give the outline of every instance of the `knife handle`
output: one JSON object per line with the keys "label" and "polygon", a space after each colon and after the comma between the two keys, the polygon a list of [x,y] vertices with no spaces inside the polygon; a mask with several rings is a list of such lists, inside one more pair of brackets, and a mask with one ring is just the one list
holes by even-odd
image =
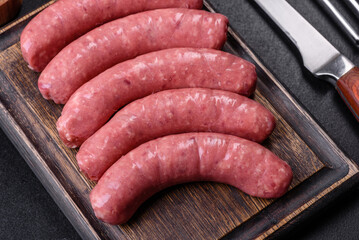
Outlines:
{"label": "knife handle", "polygon": [[337,86],[336,88],[339,93],[358,121],[359,121],[359,69],[358,67],[354,67],[347,73],[340,78],[337,82]]}

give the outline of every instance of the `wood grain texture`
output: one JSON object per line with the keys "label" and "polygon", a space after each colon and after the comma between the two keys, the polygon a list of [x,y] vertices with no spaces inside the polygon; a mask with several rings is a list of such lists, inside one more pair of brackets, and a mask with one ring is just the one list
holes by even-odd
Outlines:
{"label": "wood grain texture", "polygon": [[341,96],[345,101],[348,106],[358,121],[359,121],[359,67],[355,67],[352,69],[338,80],[337,83],[337,89]]}
{"label": "wood grain texture", "polygon": [[22,4],[22,0],[0,0],[0,26],[3,25],[11,20],[15,17],[19,10]]}
{"label": "wood grain texture", "polygon": [[[185,238],[204,239],[210,236],[218,238],[224,235],[269,205],[273,201],[256,198],[252,198],[233,188],[225,185],[206,183],[185,185],[166,190],[145,203],[129,223],[120,227],[125,234],[133,239],[142,239],[146,236],[152,238]],[[43,137],[34,135],[35,131],[29,131],[33,142],[38,144],[37,149],[41,149],[47,155],[52,156],[47,165],[61,172],[64,181],[72,180],[66,174],[69,168],[78,169],[75,157],[77,151],[66,147],[61,141],[56,131],[56,122],[61,113],[62,107],[51,102],[43,99],[37,88],[37,79],[39,74],[30,70],[22,58],[19,42],[0,54],[0,68],[5,77],[6,81],[1,82],[2,86],[10,85],[7,92],[11,89],[20,95],[26,106],[32,113],[32,119],[27,114],[18,118],[27,120],[34,119],[32,123],[26,127],[30,129],[34,121],[38,121],[48,136],[46,140],[60,147],[61,155],[56,155],[40,143]],[[277,120],[277,126],[271,137],[263,144],[290,164],[293,170],[294,176],[291,189],[321,169],[323,165],[311,150],[288,125],[263,96],[257,90],[254,99],[264,105],[273,112]],[[87,187],[86,192],[81,198],[88,200],[88,193],[94,185],[94,182],[89,181],[82,174],[77,172]],[[178,224],[179,219],[188,221],[193,224]],[[24,105],[18,102],[14,107]],[[153,227],[160,230],[154,233]],[[307,163],[301,160],[305,156]],[[86,208],[91,212],[89,204]],[[9,94],[9,100],[14,101]],[[1,95],[7,95],[6,91]],[[23,112],[20,108],[18,112]]]}
{"label": "wood grain texture", "polygon": [[[0,113],[1,126],[17,147],[45,187],[84,239],[206,239],[233,238],[251,239],[271,236],[279,230],[283,229],[310,207],[317,204],[335,190],[344,190],[359,172],[355,165],[341,153],[335,145],[260,62],[240,38],[229,28],[229,38],[223,50],[242,56],[256,64],[259,78],[258,87],[253,98],[268,108],[277,118],[277,127],[269,139],[265,141],[264,145],[290,164],[293,170],[294,178],[288,194],[277,200],[267,200],[251,197],[227,185],[211,183],[199,183],[185,184],[167,189],[154,196],[143,204],[132,219],[127,224],[119,226],[111,226],[98,221],[94,215],[89,200],[89,194],[95,183],[90,181],[79,172],[75,157],[77,150],[68,149],[61,141],[57,133],[55,123],[61,113],[62,107],[42,98],[37,88],[37,81],[39,74],[30,70],[22,58],[18,38],[27,20],[23,20],[17,25],[3,33],[1,43],[5,50],[0,53],[0,82],[1,86],[0,97],[1,104]],[[207,8],[213,11],[210,6],[206,3]]]}

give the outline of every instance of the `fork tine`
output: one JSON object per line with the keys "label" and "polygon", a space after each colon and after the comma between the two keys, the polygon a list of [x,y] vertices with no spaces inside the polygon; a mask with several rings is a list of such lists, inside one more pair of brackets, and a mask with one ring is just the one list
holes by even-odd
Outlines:
{"label": "fork tine", "polygon": [[359,36],[355,29],[353,27],[344,17],[337,9],[329,0],[318,0],[318,2],[328,14],[337,24],[348,36],[355,43],[356,47],[359,47]]}
{"label": "fork tine", "polygon": [[359,20],[359,3],[355,0],[346,0],[344,1],[356,16]]}

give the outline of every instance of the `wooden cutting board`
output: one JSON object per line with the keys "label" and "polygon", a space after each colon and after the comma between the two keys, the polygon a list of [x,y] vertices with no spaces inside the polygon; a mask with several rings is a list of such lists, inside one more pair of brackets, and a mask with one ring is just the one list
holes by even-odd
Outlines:
{"label": "wooden cutting board", "polygon": [[[224,50],[240,56],[256,64],[259,79],[258,88],[253,98],[268,108],[277,118],[277,128],[264,145],[290,164],[293,170],[294,178],[288,193],[279,200],[267,200],[251,197],[232,187],[226,185],[213,183],[195,183],[176,186],[163,191],[146,201],[127,224],[119,226],[112,226],[97,220],[90,206],[89,194],[95,183],[88,180],[79,172],[75,157],[77,151],[64,147],[56,131],[55,123],[61,113],[62,107],[42,98],[37,88],[37,81],[39,74],[30,70],[21,55],[19,39],[22,30],[32,16],[43,9],[48,4],[0,30],[0,124],[50,194],[84,239],[227,239],[236,238],[247,239],[273,237],[287,229],[292,223],[301,219],[320,207],[358,181],[358,167],[341,152],[333,142],[263,65],[238,35],[230,28]],[[205,1],[205,8],[210,11],[215,10]]]}
{"label": "wooden cutting board", "polygon": [[17,13],[18,13],[22,3],[22,0],[0,0],[0,26],[5,24],[15,17]]}

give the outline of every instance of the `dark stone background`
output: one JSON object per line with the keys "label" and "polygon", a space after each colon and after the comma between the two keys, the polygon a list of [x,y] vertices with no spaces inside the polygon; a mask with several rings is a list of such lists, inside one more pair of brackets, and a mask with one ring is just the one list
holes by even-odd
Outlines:
{"label": "dark stone background", "polygon": [[[229,17],[231,24],[268,68],[276,75],[281,82],[309,112],[343,151],[359,164],[359,125],[332,86],[324,82],[316,80],[303,73],[299,58],[282,35],[277,30],[251,0],[210,0],[219,11]],[[59,209],[6,136],[0,131],[0,239],[79,239],[78,235],[69,222]],[[356,187],[333,202],[326,208],[297,226],[283,239],[358,239],[359,233],[359,189]],[[290,0],[291,4],[335,46],[358,66],[359,62],[359,51],[321,10],[315,1],[311,0],[294,1]],[[333,2],[351,21],[358,31],[358,20],[340,0],[333,0]],[[47,0],[24,0],[23,7],[19,15],[22,16],[43,3]]]}

